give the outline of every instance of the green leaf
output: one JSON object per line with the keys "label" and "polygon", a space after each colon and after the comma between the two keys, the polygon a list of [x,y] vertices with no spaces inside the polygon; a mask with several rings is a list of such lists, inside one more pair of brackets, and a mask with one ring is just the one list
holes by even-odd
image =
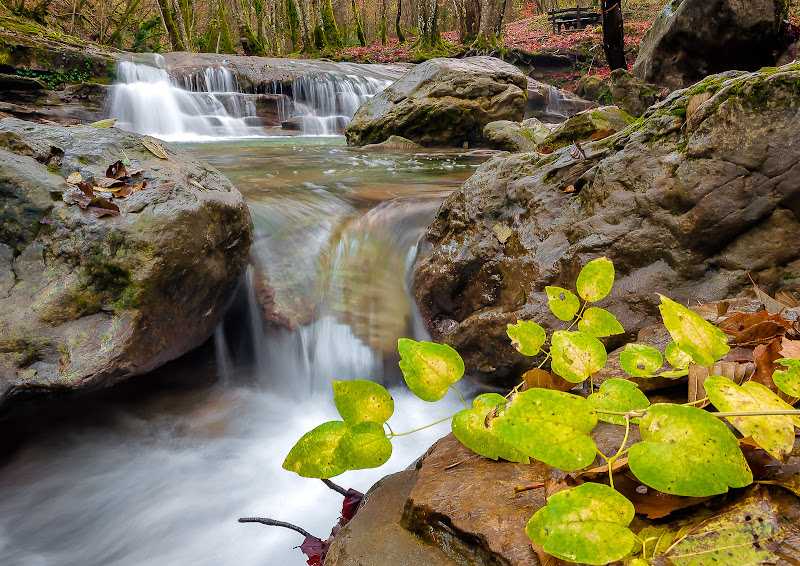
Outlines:
{"label": "green leaf", "polygon": [[597,424],[597,416],[593,407],[586,399],[571,394],[553,390],[535,388],[516,394],[507,403],[503,412],[493,420],[492,427],[501,438],[510,446],[528,456],[560,469],[568,471],[579,470],[592,463],[596,456],[596,446],[589,434]]}
{"label": "green leaf", "polygon": [[624,329],[613,314],[603,309],[595,307],[589,307],[583,314],[581,319],[578,323],[579,330],[599,338],[624,333]]}
{"label": "green leaf", "polygon": [[349,429],[348,425],[341,421],[332,421],[320,425],[303,436],[295,445],[287,456],[283,464],[284,469],[295,472],[302,477],[319,478],[329,478],[340,474],[347,470],[347,464],[336,456],[335,452],[340,440]]}
{"label": "green leaf", "polygon": [[628,454],[630,469],[640,481],[646,485],[669,494],[696,497],[710,496],[727,492],[729,487],[743,487],[753,482],[752,474],[739,447],[737,439],[724,423],[704,410],[680,405],[657,404],[650,407],[640,423],[639,428],[643,441],[632,446]]}
{"label": "green leaf", "polygon": [[[636,383],[623,379],[613,378],[603,382],[599,390],[589,396],[587,400],[598,410],[616,411],[625,412],[644,409],[650,406],[649,400],[639,389]],[[625,425],[625,417],[620,415],[612,415],[598,414],[598,420],[618,425]]]}
{"label": "green leaf", "polygon": [[460,379],[464,373],[464,364],[460,355],[451,347],[447,345],[428,342],[418,342],[403,338],[398,341],[398,348],[401,358],[399,365],[409,389],[422,400],[432,402],[437,401],[443,397],[449,387]]}
{"label": "green leaf", "polygon": [[583,332],[555,331],[552,337],[551,353],[552,357],[551,367],[554,372],[572,383],[580,383],[602,368],[605,364],[607,359],[607,353],[602,343],[592,335]]}
{"label": "green leaf", "polygon": [[531,321],[518,321],[516,325],[508,324],[507,329],[507,334],[512,342],[512,346],[525,356],[536,356],[540,351],[541,347],[546,340],[546,334],[544,329],[538,323]]}
{"label": "green leaf", "polygon": [[497,433],[494,428],[495,419],[491,419],[487,426],[486,419],[491,410],[507,401],[504,397],[495,393],[487,393],[476,397],[473,402],[472,409],[459,412],[452,421],[452,430],[457,439],[463,444],[478,454],[494,460],[500,458],[513,462],[528,463],[529,459],[526,455],[510,446]]}
{"label": "green leaf", "polygon": [[376,422],[366,421],[355,425],[349,428],[341,438],[334,452],[334,458],[346,465],[347,469],[353,470],[378,467],[384,464],[392,454],[392,444],[386,436],[382,425]]}
{"label": "green leaf", "polygon": [[367,421],[382,423],[390,418],[394,410],[394,402],[388,391],[379,384],[366,380],[355,379],[351,381],[333,381],[334,402],[343,420],[349,424],[356,424]]}
{"label": "green leaf", "polygon": [[680,370],[687,369],[689,365],[692,361],[692,357],[675,342],[673,341],[668,344],[665,349],[665,356],[668,362],[675,368]]}
{"label": "green leaf", "polygon": [[578,294],[585,300],[589,302],[596,302],[608,295],[614,283],[614,268],[612,262],[605,257],[601,257],[590,262],[585,265],[580,272],[576,283]]}
{"label": "green leaf", "polygon": [[792,358],[784,358],[776,361],[789,369],[785,370],[781,370],[773,372],[772,380],[779,389],[792,397],[800,397],[800,359]]}
{"label": "green leaf", "polygon": [[730,508],[726,508],[718,515],[705,520],[685,533],[676,544],[670,546],[658,563],[669,564],[676,566],[753,566],[778,562],[778,556],[774,553],[780,545],[782,531],[777,510],[767,494],[760,489],[749,491],[744,501]]}
{"label": "green leaf", "polygon": [[660,294],[661,302],[659,308],[665,325],[674,340],[680,348],[690,355],[693,361],[700,365],[709,366],[726,354],[731,349],[727,344],[727,338],[723,331],[717,328],[689,309]]}
{"label": "green leaf", "polygon": [[548,304],[551,310],[556,317],[563,321],[571,321],[580,309],[580,301],[577,296],[570,291],[560,287],[546,286],[545,290],[548,300]]}
{"label": "green leaf", "polygon": [[634,377],[643,377],[651,375],[663,365],[663,357],[661,353],[653,347],[643,344],[627,344],[620,356],[620,365],[625,372]]}
{"label": "green leaf", "polygon": [[[710,400],[720,412],[765,411],[792,411],[793,407],[781,399],[773,392],[762,384],[751,381],[739,386],[729,379],[721,376],[711,376],[704,381],[703,385]],[[779,461],[786,462],[795,442],[795,427],[800,427],[800,417],[793,415],[760,415],[756,416],[726,417],[745,437],[750,436],[768,453]]]}
{"label": "green leaf", "polygon": [[631,551],[635,542],[635,536],[628,526],[634,518],[635,512],[633,504],[618,492],[607,485],[595,483],[585,483],[577,487],[558,492],[548,498],[547,505],[535,513],[526,526],[526,533],[533,542],[543,547],[546,553],[569,562],[596,565],[601,565],[621,559]]}

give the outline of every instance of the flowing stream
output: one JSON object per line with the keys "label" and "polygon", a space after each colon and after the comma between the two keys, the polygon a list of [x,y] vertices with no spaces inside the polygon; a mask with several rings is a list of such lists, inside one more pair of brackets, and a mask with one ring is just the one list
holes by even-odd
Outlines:
{"label": "flowing stream", "polygon": [[[472,172],[480,159],[439,152],[368,153],[345,147],[343,138],[295,137],[188,145],[188,149],[226,174],[247,197],[257,230],[253,253],[262,270],[249,269],[234,305],[215,336],[216,363],[186,362],[183,370],[198,385],[164,389],[133,400],[114,401],[34,435],[0,467],[0,563],[4,566],[300,566],[306,562],[298,549],[302,536],[281,528],[236,523],[240,516],[266,516],[298,524],[324,539],[338,519],[342,498],[316,480],[304,479],[281,469],[283,458],[302,433],[338,416],[332,402],[331,381],[338,379],[367,378],[390,386],[398,410],[389,422],[395,432],[405,432],[456,412],[462,406],[457,396],[449,395],[437,405],[420,402],[401,387],[395,347],[398,336],[424,338],[407,287],[407,272],[416,241],[446,195]],[[446,422],[413,435],[395,438],[392,458],[383,468],[345,473],[334,481],[364,492],[383,475],[406,468],[450,427]],[[252,288],[260,273],[275,282],[285,281],[286,296],[298,297],[294,330],[265,326]]]}

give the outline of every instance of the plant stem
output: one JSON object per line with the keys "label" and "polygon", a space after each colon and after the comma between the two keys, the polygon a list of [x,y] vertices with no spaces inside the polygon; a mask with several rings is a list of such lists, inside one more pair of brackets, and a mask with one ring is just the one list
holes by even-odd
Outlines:
{"label": "plant stem", "polygon": [[450,385],[449,388],[454,390],[458,395],[462,402],[466,410],[470,410],[466,403],[461,393],[452,385]]}
{"label": "plant stem", "polygon": [[[800,409],[794,409],[792,410],[755,411],[723,412],[709,412],[708,414],[719,418],[728,417],[766,416],[796,415],[800,415]],[[624,416],[629,415],[633,418],[637,418],[642,416],[648,411],[646,410],[625,412],[621,411],[613,411],[597,409],[596,413],[600,414]]]}
{"label": "plant stem", "polygon": [[682,405],[685,406],[691,406],[704,403],[710,399],[708,397],[704,397],[704,398],[697,400],[693,402],[688,402]]}
{"label": "plant stem", "polygon": [[395,434],[395,433],[390,434],[389,438],[408,435],[418,431],[423,430],[436,425],[453,418],[456,415],[454,414],[437,421],[416,429],[402,433]]}
{"label": "plant stem", "polygon": [[543,352],[546,354],[545,357],[537,367],[536,369],[541,369],[541,368],[551,356],[549,351],[545,351],[543,348],[542,351]]}
{"label": "plant stem", "polygon": [[270,526],[278,526],[293,530],[307,537],[314,537],[307,531],[293,524],[268,518],[261,518],[252,517],[248,518],[239,518],[237,522],[244,523],[259,523]]}
{"label": "plant stem", "polygon": [[575,319],[574,319],[570,325],[566,330],[569,331],[578,321],[582,319],[582,315],[585,309],[588,302],[584,302],[582,306],[577,314]]}

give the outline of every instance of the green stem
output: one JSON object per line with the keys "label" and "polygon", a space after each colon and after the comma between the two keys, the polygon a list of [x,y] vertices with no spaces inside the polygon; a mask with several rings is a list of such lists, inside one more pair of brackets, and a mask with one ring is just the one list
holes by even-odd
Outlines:
{"label": "green stem", "polygon": [[708,397],[704,397],[704,398],[697,400],[693,402],[688,402],[682,405],[685,406],[691,406],[704,403],[710,400],[709,399]]}
{"label": "green stem", "polygon": [[583,305],[580,309],[575,318],[570,325],[566,330],[569,331],[578,321],[582,319],[582,314],[583,314],[587,304],[589,304],[585,301]]}
{"label": "green stem", "polygon": [[[800,415],[800,409],[792,410],[753,411],[723,412],[709,412],[708,414],[719,418],[757,416],[765,416]],[[597,409],[595,412],[598,414],[615,415],[624,416],[629,415],[633,418],[637,418],[643,416],[648,410],[624,412],[625,411],[613,411]]]}
{"label": "green stem", "polygon": [[390,438],[408,435],[431,427],[446,421],[453,418],[457,414],[454,414],[439,420],[435,422],[413,430],[402,433],[396,434],[392,433],[388,438]]}
{"label": "green stem", "polygon": [[537,369],[541,369],[541,367],[545,364],[547,360],[551,358],[551,355],[549,351],[545,351],[542,347],[541,351],[545,353],[545,357],[541,362],[536,368]]}
{"label": "green stem", "polygon": [[454,390],[458,395],[462,402],[466,410],[470,410],[464,399],[461,393],[452,385],[450,385],[449,388]]}
{"label": "green stem", "polygon": [[388,435],[390,438],[395,435],[391,427],[388,423],[389,422],[384,422],[385,426],[389,429],[389,433],[391,433]]}

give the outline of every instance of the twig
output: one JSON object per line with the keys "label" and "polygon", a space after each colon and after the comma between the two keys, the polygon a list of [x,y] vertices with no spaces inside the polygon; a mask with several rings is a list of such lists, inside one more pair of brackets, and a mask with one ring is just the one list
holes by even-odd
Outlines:
{"label": "twig", "polygon": [[545,487],[545,482],[538,482],[533,484],[522,486],[518,486],[514,487],[514,493],[516,494],[524,491],[536,489],[540,488]]}
{"label": "twig", "polygon": [[259,523],[270,526],[278,526],[293,530],[307,537],[311,537],[316,538],[307,531],[296,525],[289,523],[267,518],[247,517],[249,518],[239,518],[238,523]]}
{"label": "twig", "polygon": [[333,490],[346,497],[348,496],[348,490],[347,490],[331,481],[328,479],[323,479],[321,480],[329,489]]}
{"label": "twig", "polygon": [[447,471],[456,467],[460,465],[476,458],[480,455],[476,453],[460,461],[445,467],[445,471]]}

